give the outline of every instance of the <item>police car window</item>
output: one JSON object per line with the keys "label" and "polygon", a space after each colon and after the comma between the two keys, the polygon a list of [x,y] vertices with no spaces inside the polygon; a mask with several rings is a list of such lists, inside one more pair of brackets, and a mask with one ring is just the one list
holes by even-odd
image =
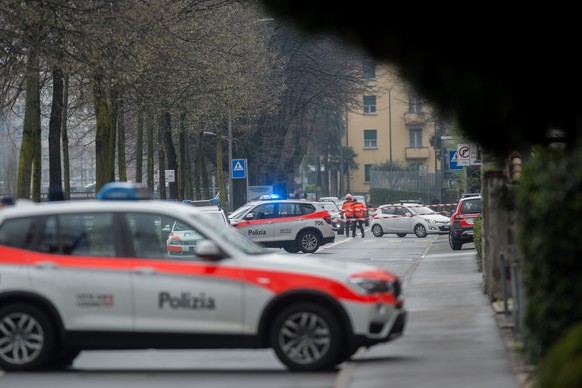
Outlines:
{"label": "police car window", "polygon": [[32,241],[33,233],[32,227],[34,224],[32,217],[8,220],[0,226],[0,245],[24,249],[29,248]]}
{"label": "police car window", "polygon": [[205,239],[204,235],[190,224],[172,217],[167,217],[149,213],[127,213],[126,218],[130,231],[131,246],[133,247],[133,253],[136,257],[143,258],[173,259],[186,260],[196,260],[195,249],[199,242]]}
{"label": "police car window", "polygon": [[115,249],[113,215],[109,213],[99,214],[55,215],[47,217],[38,218],[39,235],[35,250],[43,253],[67,255],[93,256],[116,257],[116,251]]}
{"label": "police car window", "polygon": [[267,219],[274,218],[275,216],[275,204],[271,203],[267,204],[263,204],[258,206],[254,209],[251,211],[256,214],[255,215],[254,219]]}
{"label": "police car window", "polygon": [[383,208],[382,211],[383,214],[392,215],[396,214],[396,209],[394,207],[390,206],[390,207]]}
{"label": "police car window", "polygon": [[296,215],[295,212],[295,205],[291,203],[280,203],[279,206],[279,217],[283,218],[288,217],[292,217]]}
{"label": "police car window", "polygon": [[80,256],[85,255],[91,255],[90,248],[91,231],[93,223],[93,215],[71,214],[73,215],[62,215],[59,217],[60,233],[60,237],[63,254]]}
{"label": "police car window", "polygon": [[130,231],[129,240],[133,249],[133,255],[142,258],[163,258],[167,256],[166,243],[165,236],[171,233],[168,229],[168,225],[172,225],[172,229],[179,233],[184,233],[188,226],[177,222],[173,219],[163,219],[160,215],[148,213],[126,213],[124,216]]}
{"label": "police car window", "polygon": [[301,212],[300,213],[304,215],[313,213],[315,212],[315,208],[313,205],[309,204],[303,204],[303,203],[299,205],[301,210]]}
{"label": "police car window", "polygon": [[38,240],[37,249],[38,251],[44,253],[52,253],[54,254],[59,253],[59,249],[57,233],[57,216],[51,216],[46,219],[40,233],[39,242]]}

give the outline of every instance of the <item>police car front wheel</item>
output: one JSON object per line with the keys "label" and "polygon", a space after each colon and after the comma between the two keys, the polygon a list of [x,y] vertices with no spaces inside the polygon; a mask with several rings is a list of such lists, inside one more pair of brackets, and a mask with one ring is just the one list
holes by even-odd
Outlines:
{"label": "police car front wheel", "polygon": [[0,368],[9,371],[24,371],[37,369],[45,365],[52,354],[55,346],[55,333],[53,325],[46,315],[36,307],[25,304],[11,304],[0,309]]}
{"label": "police car front wheel", "polygon": [[288,307],[279,313],[275,320],[270,334],[271,344],[279,360],[291,370],[300,371],[311,371],[328,369],[344,361],[343,359],[338,360],[338,354],[342,354],[342,331],[337,318],[327,309],[312,303],[299,303]]}
{"label": "police car front wheel", "polygon": [[299,246],[302,252],[307,253],[313,253],[317,251],[320,245],[319,236],[314,232],[310,231],[306,231],[301,233],[299,237]]}

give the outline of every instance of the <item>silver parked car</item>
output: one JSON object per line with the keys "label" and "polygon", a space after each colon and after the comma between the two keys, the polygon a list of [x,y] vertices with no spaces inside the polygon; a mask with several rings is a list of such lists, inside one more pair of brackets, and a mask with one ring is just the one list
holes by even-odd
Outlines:
{"label": "silver parked car", "polygon": [[429,234],[448,234],[450,229],[450,219],[442,214],[438,213],[423,205],[408,203],[381,205],[373,216],[371,223],[371,229],[374,236],[381,237],[385,234],[395,234],[400,237],[404,237],[408,234],[413,234],[420,238],[424,238]]}

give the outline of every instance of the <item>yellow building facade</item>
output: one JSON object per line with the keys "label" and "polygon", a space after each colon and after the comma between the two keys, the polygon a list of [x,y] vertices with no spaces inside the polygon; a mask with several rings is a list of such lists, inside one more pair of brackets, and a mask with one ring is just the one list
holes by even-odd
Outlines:
{"label": "yellow building facade", "polygon": [[361,103],[346,111],[346,126],[342,141],[343,147],[351,147],[357,155],[355,159],[359,169],[352,169],[346,175],[344,185],[347,193],[368,195],[371,184],[370,173],[372,166],[389,162],[417,166],[420,172],[435,173],[439,165],[434,148],[430,144],[430,139],[436,132],[435,119],[432,108],[406,83],[400,78],[395,70],[386,65],[373,65],[366,73],[373,90],[370,94],[361,97]]}

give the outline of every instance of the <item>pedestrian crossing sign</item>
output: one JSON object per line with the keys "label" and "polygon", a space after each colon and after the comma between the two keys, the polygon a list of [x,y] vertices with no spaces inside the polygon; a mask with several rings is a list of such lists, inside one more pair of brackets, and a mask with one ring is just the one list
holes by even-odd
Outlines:
{"label": "pedestrian crossing sign", "polygon": [[231,174],[232,178],[236,179],[237,178],[246,178],[246,159],[233,159],[231,165]]}
{"label": "pedestrian crossing sign", "polygon": [[457,150],[450,150],[449,153],[449,169],[452,170],[462,170],[463,166],[458,164],[458,157]]}

